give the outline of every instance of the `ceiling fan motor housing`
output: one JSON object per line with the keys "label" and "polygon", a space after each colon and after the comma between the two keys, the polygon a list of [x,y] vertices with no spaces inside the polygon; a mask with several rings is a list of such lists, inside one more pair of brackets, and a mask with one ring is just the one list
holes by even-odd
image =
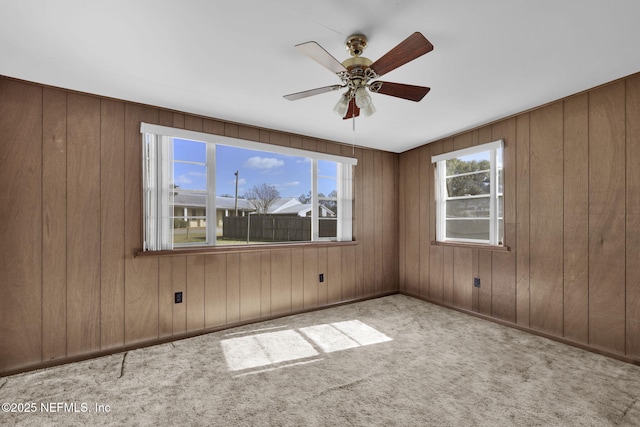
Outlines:
{"label": "ceiling fan motor housing", "polygon": [[350,54],[351,56],[355,57],[360,56],[363,52],[367,45],[367,36],[360,34],[355,34],[348,37],[346,41],[346,49]]}

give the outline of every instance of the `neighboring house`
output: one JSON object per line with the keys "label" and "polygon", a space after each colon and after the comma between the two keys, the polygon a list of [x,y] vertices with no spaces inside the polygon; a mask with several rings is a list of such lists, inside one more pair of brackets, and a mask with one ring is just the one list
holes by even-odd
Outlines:
{"label": "neighboring house", "polygon": [[[307,217],[311,216],[312,204],[303,204],[296,198],[291,197],[289,198],[281,198],[269,207],[268,214],[289,215],[296,215],[302,217]],[[324,205],[320,205],[320,217],[336,217],[335,213]]]}
{"label": "neighboring house", "polygon": [[[205,210],[206,198],[205,194],[189,193],[185,193],[177,192],[174,197],[174,215],[177,219],[181,219],[188,222],[189,227],[206,227]],[[216,196],[216,219],[217,227],[221,228],[223,219],[226,216],[234,215],[236,198],[232,197],[228,197]],[[255,210],[246,199],[238,199],[238,215],[243,216],[247,213]]]}
{"label": "neighboring house", "polygon": [[[206,226],[205,212],[206,194],[190,193],[183,193],[178,191],[174,196],[174,216],[178,219],[188,222],[189,227],[198,228]],[[297,198],[289,197],[278,199],[274,204],[269,207],[268,214],[281,215],[294,215],[302,217],[311,216],[312,204],[302,204]],[[220,232],[223,225],[223,218],[234,215],[236,198],[231,197],[216,196],[216,225]],[[244,216],[249,212],[256,211],[248,199],[238,199],[238,216]],[[327,207],[320,205],[320,216],[333,218],[337,215]]]}

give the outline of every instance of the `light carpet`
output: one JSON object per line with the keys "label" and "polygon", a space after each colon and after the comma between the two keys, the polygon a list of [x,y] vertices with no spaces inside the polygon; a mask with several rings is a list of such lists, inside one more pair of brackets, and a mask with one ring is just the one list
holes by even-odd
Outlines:
{"label": "light carpet", "polygon": [[184,425],[257,426],[640,426],[640,367],[609,358],[401,295],[395,295],[244,326],[175,342],[13,376],[0,378],[1,425]]}

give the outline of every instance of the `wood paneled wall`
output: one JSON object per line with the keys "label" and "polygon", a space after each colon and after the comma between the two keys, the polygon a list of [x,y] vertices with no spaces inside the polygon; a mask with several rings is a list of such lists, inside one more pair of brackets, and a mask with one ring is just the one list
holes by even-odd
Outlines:
{"label": "wood paneled wall", "polygon": [[[587,347],[640,361],[640,73],[629,77],[457,136],[426,145],[400,155],[399,164],[400,224],[399,270],[401,291],[435,302],[478,313]],[[499,139],[504,139],[505,195],[505,242],[510,252],[432,245],[435,235],[433,167],[430,162],[432,155]],[[473,277],[481,278],[481,288],[473,288]]]}
{"label": "wood paneled wall", "polygon": [[[133,255],[141,246],[141,121],[281,145],[350,156],[353,148],[334,143],[173,112],[166,110],[66,91],[0,77],[0,219],[3,247],[0,251],[1,280],[0,317],[0,374],[35,367],[47,362],[81,357],[245,321],[286,314],[333,303],[389,293],[398,290],[398,154],[356,148],[354,234],[359,245],[279,249],[250,252],[161,257]],[[173,304],[173,292],[182,290],[185,303]],[[318,284],[318,273],[324,273],[325,281]]]}

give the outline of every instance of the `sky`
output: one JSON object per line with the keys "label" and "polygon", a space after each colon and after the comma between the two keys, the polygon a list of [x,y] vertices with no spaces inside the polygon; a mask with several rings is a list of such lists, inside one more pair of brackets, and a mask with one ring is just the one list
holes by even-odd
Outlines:
{"label": "sky", "polygon": [[[216,195],[235,195],[235,171],[239,172],[238,189],[239,197],[253,187],[264,183],[276,186],[282,197],[298,197],[309,192],[311,188],[311,159],[300,157],[234,147],[216,144]],[[206,169],[204,165],[206,157],[206,143],[175,138],[174,143],[174,170],[175,184],[183,189],[206,190]],[[336,176],[335,162],[319,161],[319,175]],[[320,178],[318,184],[319,193],[328,194],[337,187],[335,180]],[[181,163],[180,161],[193,162],[191,163]]]}

